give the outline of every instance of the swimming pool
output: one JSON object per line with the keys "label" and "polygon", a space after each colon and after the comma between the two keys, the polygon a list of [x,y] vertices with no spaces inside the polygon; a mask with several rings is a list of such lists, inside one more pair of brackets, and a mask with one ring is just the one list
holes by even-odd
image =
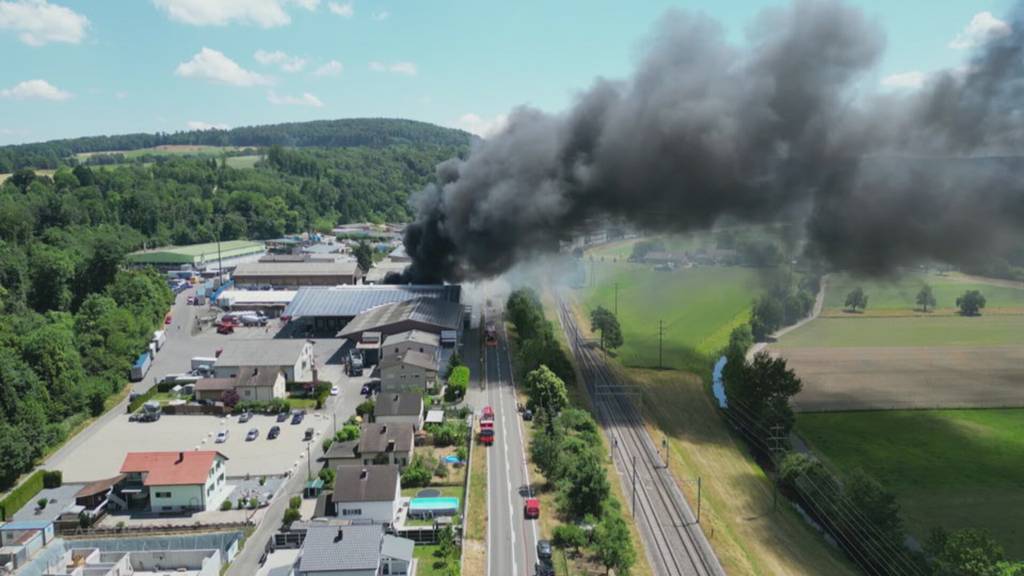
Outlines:
{"label": "swimming pool", "polygon": [[414,498],[410,501],[409,516],[416,518],[430,518],[438,516],[451,516],[458,513],[459,505],[459,499],[456,497],[430,497],[426,498]]}

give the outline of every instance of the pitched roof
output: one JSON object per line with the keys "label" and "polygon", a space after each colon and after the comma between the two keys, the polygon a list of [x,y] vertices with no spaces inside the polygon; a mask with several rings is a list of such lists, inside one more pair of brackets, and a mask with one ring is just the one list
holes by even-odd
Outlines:
{"label": "pitched roof", "polygon": [[392,450],[398,452],[407,452],[413,449],[413,425],[408,423],[367,423],[361,425],[359,449],[359,454],[374,454],[388,452],[392,442],[394,443]]}
{"label": "pitched roof", "polygon": [[308,276],[351,276],[356,274],[357,268],[356,262],[344,261],[340,262],[336,261],[262,262],[243,263],[238,265],[233,273],[234,277],[253,277]]}
{"label": "pitched roof", "polygon": [[326,572],[366,570],[377,570],[380,562],[380,552],[383,535],[382,527],[377,525],[321,526],[311,525],[307,529],[302,548],[298,572]]}
{"label": "pitched roof", "polygon": [[392,501],[400,495],[397,493],[399,473],[398,467],[393,465],[343,465],[336,468],[336,475],[332,499],[335,503],[344,502],[375,502]]}
{"label": "pitched roof", "polygon": [[387,326],[410,321],[442,329],[457,329],[461,320],[463,309],[460,304],[441,300],[434,298],[417,298],[410,300],[382,305],[359,314],[339,333],[339,337],[346,337],[360,333],[367,330],[380,330]]}
{"label": "pitched roof", "polygon": [[232,389],[236,387],[236,378],[203,378],[195,382],[194,387],[195,391],[220,391]]}
{"label": "pitched roof", "polygon": [[391,416],[418,416],[422,414],[423,402],[421,395],[414,393],[404,392],[402,393],[395,393],[379,394],[376,400],[374,411],[374,417]]}
{"label": "pitched roof", "polygon": [[89,497],[106,492],[125,478],[124,473],[111,478],[95,481],[82,487],[75,495],[75,498],[80,498]]}
{"label": "pitched roof", "polygon": [[285,366],[290,366],[295,364],[308,341],[301,339],[247,339],[245,340],[230,340],[224,344],[223,351],[217,361],[217,367]]}
{"label": "pitched roof", "polygon": [[409,350],[402,356],[402,363],[409,365],[414,366],[428,370],[437,370],[437,363],[433,355],[431,355],[414,350]]}
{"label": "pitched roof", "polygon": [[384,341],[384,346],[392,346],[407,342],[412,342],[420,344],[424,344],[438,347],[440,343],[439,335],[420,330],[414,329],[393,334],[387,337]]}
{"label": "pitched roof", "polygon": [[356,452],[359,445],[359,440],[349,440],[341,442],[334,442],[331,446],[317,461],[326,461],[336,459],[353,459],[357,458]]}
{"label": "pitched roof", "polygon": [[417,298],[432,298],[455,302],[460,302],[461,287],[457,285],[346,285],[330,287],[301,287],[295,297],[283,313],[287,317],[353,317],[369,309],[385,304]]}
{"label": "pitched roof", "polygon": [[244,366],[240,368],[240,372],[236,379],[238,387],[254,387],[258,388],[273,387],[283,372],[278,368],[269,368],[265,367],[261,369],[259,366]]}
{"label": "pitched roof", "polygon": [[403,560],[407,562],[411,562],[413,557],[414,544],[413,540],[389,535],[385,535],[383,539],[381,550],[381,555],[386,557]]}
{"label": "pitched roof", "polygon": [[205,484],[210,470],[217,457],[227,459],[220,451],[206,451],[154,452],[128,452],[119,472],[124,473],[148,473],[143,481],[145,486],[186,485]]}

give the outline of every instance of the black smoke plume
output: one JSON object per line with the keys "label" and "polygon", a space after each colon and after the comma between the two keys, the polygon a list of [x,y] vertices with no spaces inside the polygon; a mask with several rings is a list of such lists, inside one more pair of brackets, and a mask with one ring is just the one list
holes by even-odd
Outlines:
{"label": "black smoke plume", "polygon": [[474,147],[466,160],[452,159],[437,167],[437,180],[416,196],[417,220],[408,228],[404,244],[413,261],[402,280],[426,282],[479,278],[499,274],[525,258],[555,249],[598,217],[612,216],[653,232],[707,229],[724,215],[755,223],[798,217],[806,222],[806,250],[840,268],[876,274],[925,259],[962,264],[1020,236],[1024,201],[1021,163],[1015,159],[1024,137],[1024,23],[1014,19],[1011,35],[990,41],[962,70],[934,74],[924,87],[909,94],[873,93],[871,73],[884,50],[885,40],[878,25],[858,10],[833,1],[801,0],[757,16],[743,46],[729,45],[720,26],[704,17],[669,11],[659,22],[632,77],[625,81],[596,80],[566,113],[554,115],[523,107],[512,112],[506,130]]}

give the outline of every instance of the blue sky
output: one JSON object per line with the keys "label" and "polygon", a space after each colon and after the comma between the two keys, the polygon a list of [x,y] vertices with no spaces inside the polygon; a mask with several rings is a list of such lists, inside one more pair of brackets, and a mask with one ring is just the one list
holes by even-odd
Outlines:
{"label": "blue sky", "polygon": [[[412,118],[487,133],[515,105],[528,104],[549,111],[563,110],[597,76],[626,77],[648,30],[663,12],[672,7],[703,12],[720,21],[738,43],[757,10],[781,3],[767,0],[610,1],[598,0],[518,0],[511,2],[392,0],[0,0],[0,144],[99,134],[180,130],[210,125],[236,126],[326,118],[379,116]],[[1012,0],[850,0],[880,22],[888,36],[888,50],[872,81],[884,89],[911,89],[927,72],[960,65],[971,47],[1006,28]]]}

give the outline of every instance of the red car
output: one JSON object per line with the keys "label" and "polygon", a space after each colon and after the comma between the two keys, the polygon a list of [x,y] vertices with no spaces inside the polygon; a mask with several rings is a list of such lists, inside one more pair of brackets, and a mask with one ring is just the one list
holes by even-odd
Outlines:
{"label": "red car", "polygon": [[234,330],[234,325],[229,323],[227,324],[222,323],[217,325],[217,334],[233,334]]}
{"label": "red car", "polygon": [[540,504],[538,499],[534,498],[529,498],[525,500],[524,509],[524,515],[526,519],[535,519],[539,518],[540,512]]}
{"label": "red car", "polygon": [[172,322],[172,318],[171,314],[167,314],[165,317],[164,322],[165,325],[170,325]]}

